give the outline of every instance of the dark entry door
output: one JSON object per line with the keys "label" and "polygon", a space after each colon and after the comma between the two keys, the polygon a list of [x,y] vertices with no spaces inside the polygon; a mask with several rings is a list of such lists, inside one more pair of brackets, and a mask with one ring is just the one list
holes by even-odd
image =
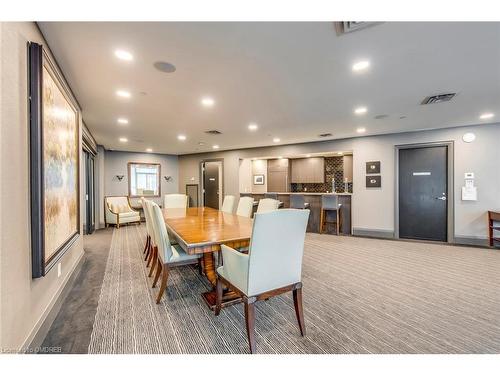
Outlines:
{"label": "dark entry door", "polygon": [[204,165],[204,205],[212,208],[219,209],[219,163],[213,162],[206,162]]}
{"label": "dark entry door", "polygon": [[84,150],[85,170],[85,212],[84,233],[89,234],[93,233],[95,229],[95,200],[94,165],[94,156],[90,153]]}
{"label": "dark entry door", "polygon": [[447,241],[447,211],[448,207],[447,194],[448,169],[447,152],[447,146],[435,146],[431,147],[399,149],[399,238],[442,241]]}

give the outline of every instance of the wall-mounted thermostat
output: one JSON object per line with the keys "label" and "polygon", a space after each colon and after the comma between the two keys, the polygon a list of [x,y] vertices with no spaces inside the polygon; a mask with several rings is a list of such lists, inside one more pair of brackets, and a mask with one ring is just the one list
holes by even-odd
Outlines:
{"label": "wall-mounted thermostat", "polygon": [[474,173],[472,172],[467,172],[465,174],[464,172],[465,186],[462,187],[462,200],[465,201],[476,201],[477,199],[477,189],[474,185]]}

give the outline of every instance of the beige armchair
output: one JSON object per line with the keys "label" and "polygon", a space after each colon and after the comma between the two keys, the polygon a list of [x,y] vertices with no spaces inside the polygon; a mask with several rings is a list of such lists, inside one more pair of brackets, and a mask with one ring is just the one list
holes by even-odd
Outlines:
{"label": "beige armchair", "polygon": [[109,196],[104,198],[105,222],[105,226],[114,225],[118,228],[121,224],[132,223],[140,223],[140,213],[132,208],[129,200],[127,196]]}

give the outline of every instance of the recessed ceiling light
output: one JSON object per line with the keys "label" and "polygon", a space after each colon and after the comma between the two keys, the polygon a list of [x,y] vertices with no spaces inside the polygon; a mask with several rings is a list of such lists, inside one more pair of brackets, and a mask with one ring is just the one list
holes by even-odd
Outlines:
{"label": "recessed ceiling light", "polygon": [[129,91],[123,90],[117,90],[116,93],[117,96],[125,98],[129,98],[131,97],[131,93]]}
{"label": "recessed ceiling light", "polygon": [[219,145],[213,145],[212,148],[215,149],[219,149]]}
{"label": "recessed ceiling light", "polygon": [[357,133],[364,133],[366,132],[366,128],[362,127],[363,128],[358,128],[356,129]]}
{"label": "recessed ceiling light", "polygon": [[274,138],[273,139],[274,144],[275,143],[279,143],[281,141],[280,138],[276,138],[278,137]]}
{"label": "recessed ceiling light", "polygon": [[120,59],[126,61],[131,61],[133,60],[133,56],[130,52],[123,50],[115,50],[115,56]]}
{"label": "recessed ceiling light", "polygon": [[205,97],[201,99],[201,104],[205,107],[213,107],[215,103],[214,99],[210,97]]}
{"label": "recessed ceiling light", "polygon": [[360,72],[365,70],[369,68],[370,66],[370,61],[366,60],[362,60],[357,62],[352,65],[352,71],[356,72]]}
{"label": "recessed ceiling light", "polygon": [[151,148],[147,148],[146,151],[147,152],[151,153],[152,151],[153,153],[153,149]]}
{"label": "recessed ceiling light", "polygon": [[129,142],[128,141],[128,139],[124,137],[120,137],[122,138],[119,138],[119,141],[123,143]]}
{"label": "recessed ceiling light", "polygon": [[358,115],[363,114],[367,112],[367,108],[365,107],[359,107],[354,110],[354,113]]}
{"label": "recessed ceiling light", "polygon": [[128,119],[124,118],[118,118],[117,121],[119,124],[127,124],[129,123]]}
{"label": "recessed ceiling light", "polygon": [[248,125],[248,129],[252,131],[254,131],[258,129],[258,125],[255,123],[251,123]]}
{"label": "recessed ceiling light", "polygon": [[481,115],[480,118],[481,119],[490,119],[494,117],[494,114],[492,113],[485,113]]}
{"label": "recessed ceiling light", "polygon": [[182,134],[178,135],[177,138],[178,140],[182,141],[186,140],[186,136]]}
{"label": "recessed ceiling light", "polygon": [[306,156],[307,158],[311,157],[311,154],[307,154]]}

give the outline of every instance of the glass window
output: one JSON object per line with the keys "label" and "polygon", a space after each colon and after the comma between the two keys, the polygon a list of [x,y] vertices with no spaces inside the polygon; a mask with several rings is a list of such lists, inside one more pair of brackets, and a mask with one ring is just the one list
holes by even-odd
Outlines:
{"label": "glass window", "polygon": [[129,195],[132,197],[151,197],[160,196],[160,164],[138,163],[128,163],[129,171]]}

